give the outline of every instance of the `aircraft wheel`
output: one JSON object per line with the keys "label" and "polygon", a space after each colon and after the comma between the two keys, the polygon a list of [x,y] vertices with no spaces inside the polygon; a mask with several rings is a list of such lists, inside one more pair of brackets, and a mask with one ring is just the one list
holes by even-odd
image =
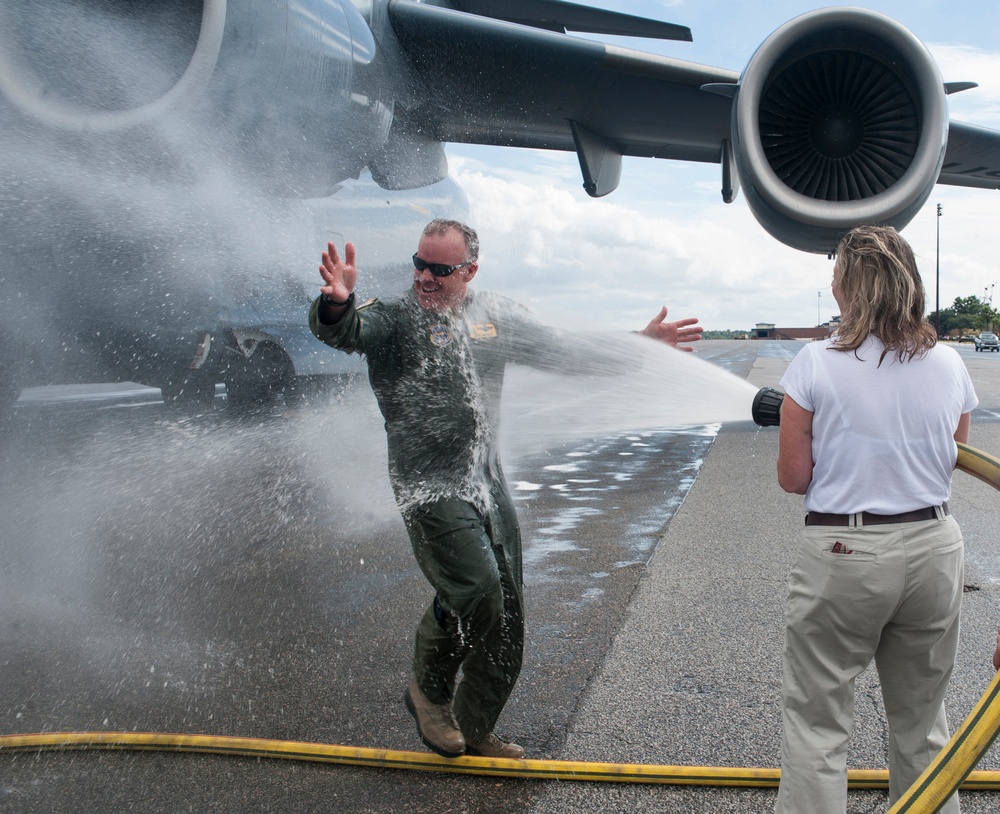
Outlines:
{"label": "aircraft wheel", "polygon": [[269,407],[290,388],[294,377],[294,371],[290,360],[280,349],[272,345],[266,345],[258,348],[242,367],[226,380],[227,401],[230,409],[241,410],[255,410]]}

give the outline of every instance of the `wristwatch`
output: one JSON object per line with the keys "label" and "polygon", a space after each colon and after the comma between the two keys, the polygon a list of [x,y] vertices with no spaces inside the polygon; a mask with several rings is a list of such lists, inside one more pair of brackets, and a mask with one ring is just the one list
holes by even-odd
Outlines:
{"label": "wristwatch", "polygon": [[354,301],[355,295],[353,291],[352,291],[344,302],[338,302],[324,292],[320,296],[321,304],[336,307],[342,307],[350,305]]}

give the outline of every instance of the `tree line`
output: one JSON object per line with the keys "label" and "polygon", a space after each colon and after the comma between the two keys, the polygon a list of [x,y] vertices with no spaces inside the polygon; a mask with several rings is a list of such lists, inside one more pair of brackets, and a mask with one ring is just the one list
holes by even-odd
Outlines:
{"label": "tree line", "polygon": [[931,312],[927,318],[932,325],[938,326],[938,335],[956,338],[963,335],[977,333],[981,331],[992,331],[1000,325],[1000,313],[992,307],[992,301],[975,296],[957,297],[951,307]]}
{"label": "tree line", "polygon": [[[957,297],[949,308],[940,309],[939,335],[943,337],[956,338],[965,335],[977,334],[982,331],[994,331],[1000,329],[1000,312],[994,309],[990,300],[974,296]],[[706,330],[702,336],[706,339],[747,339],[752,334],[745,330]],[[926,316],[931,325],[938,326],[938,311],[933,311]]]}

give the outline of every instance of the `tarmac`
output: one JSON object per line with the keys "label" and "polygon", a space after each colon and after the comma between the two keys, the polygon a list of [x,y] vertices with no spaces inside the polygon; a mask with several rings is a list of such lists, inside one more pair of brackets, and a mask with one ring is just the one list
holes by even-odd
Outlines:
{"label": "tarmac", "polygon": [[[778,429],[738,423],[722,427],[688,496],[663,533],[600,671],[584,694],[559,758],[578,760],[702,766],[775,767],[780,764],[780,678],[786,577],[792,566],[802,520],[801,497],[784,493],[775,480]],[[999,496],[994,489],[959,471],[954,478],[951,507],[964,531],[967,559],[960,649],[946,704],[953,731],[973,708],[994,674],[991,662],[1000,616],[1000,572],[995,567]],[[759,812],[772,810],[775,789],[553,782],[532,811],[556,814],[579,811],[624,812]],[[855,728],[848,759],[850,768],[885,768],[887,735],[877,675],[872,665],[858,680]],[[995,455],[1000,453],[1000,425],[995,419],[1000,397],[1000,360],[964,354],[982,403],[974,416],[970,445]],[[759,387],[776,386],[788,361],[758,357],[747,380]],[[850,790],[848,813],[886,811],[889,796],[886,791]],[[1000,811],[1000,792],[962,792],[962,811],[973,814]],[[995,745],[977,768],[1000,769],[1000,755]]]}
{"label": "tarmac", "polygon": [[[408,632],[427,592],[393,514],[372,497],[367,531],[342,541],[325,515],[308,520],[310,500],[320,504],[305,454],[330,427],[323,423],[300,439],[298,424],[258,431],[166,421],[152,429],[139,420],[129,432],[80,430],[110,444],[89,455],[112,461],[119,496],[93,518],[96,560],[76,594],[61,584],[39,589],[0,618],[0,714],[9,733],[100,729],[231,734],[403,749],[421,749],[399,700],[408,672]],[[713,767],[778,767],[781,735],[780,683],[785,593],[802,523],[801,497],[784,493],[775,482],[778,431],[744,421],[721,425],[678,509],[667,479],[648,473],[603,494],[607,509],[580,526],[580,548],[562,553],[569,567],[532,565],[529,658],[500,730],[528,747],[530,758]],[[576,814],[580,812],[762,813],[772,809],[776,789],[562,781],[526,781],[199,755],[80,753],[27,755],[0,760],[0,810],[26,812],[68,810],[372,812]],[[949,505],[966,535],[966,569],[960,649],[946,704],[954,730],[990,683],[1000,609],[1000,553],[996,530],[1000,493],[959,471]],[[887,736],[877,677],[872,667],[859,678],[849,767],[885,769]],[[1000,356],[960,347],[981,401],[973,416],[971,445],[1000,457]],[[33,413],[49,443],[34,456],[38,473],[7,485],[14,498],[29,505],[53,473],[41,465],[71,449],[73,459],[89,460],[87,450],[54,431],[68,420],[62,412],[51,419]],[[739,343],[742,369],[755,387],[776,386],[792,354],[785,343]],[[521,507],[525,528],[550,525],[562,510],[557,489]],[[886,811],[887,791],[850,790],[848,813]],[[1000,792],[964,792],[961,805],[966,814],[1000,811]],[[87,485],[58,468],[54,496],[91,500]],[[11,545],[4,566],[22,582],[49,570],[17,567],[23,552]],[[663,473],[690,457],[681,438],[674,458],[645,447]],[[33,534],[44,537],[56,519],[25,513]],[[163,487],[147,495],[146,461],[155,460]],[[650,547],[623,544],[632,517]],[[282,518],[275,518],[273,493],[295,496]],[[599,581],[606,593],[590,604],[577,594]],[[1000,753],[994,746],[978,768],[1000,770]],[[8,534],[16,538],[18,511],[8,510]],[[82,470],[100,488],[108,472]],[[347,507],[331,503],[330,516],[343,521]],[[354,452],[351,439],[337,437],[338,451]],[[113,589],[132,584],[136,595]]]}

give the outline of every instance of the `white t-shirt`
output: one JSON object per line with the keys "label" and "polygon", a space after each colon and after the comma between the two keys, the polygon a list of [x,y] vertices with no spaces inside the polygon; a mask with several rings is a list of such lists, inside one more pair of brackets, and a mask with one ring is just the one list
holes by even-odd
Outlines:
{"label": "white t-shirt", "polygon": [[924,356],[900,364],[891,351],[878,367],[883,344],[870,336],[856,352],[831,350],[832,340],[807,344],[792,361],[780,382],[788,395],[803,408],[814,413],[812,431],[813,476],[804,498],[804,510],[847,514],[864,511],[882,514],[894,514],[944,503],[950,495],[951,477],[958,456],[954,436],[961,415],[979,404],[966,367],[954,349],[937,344]]}

